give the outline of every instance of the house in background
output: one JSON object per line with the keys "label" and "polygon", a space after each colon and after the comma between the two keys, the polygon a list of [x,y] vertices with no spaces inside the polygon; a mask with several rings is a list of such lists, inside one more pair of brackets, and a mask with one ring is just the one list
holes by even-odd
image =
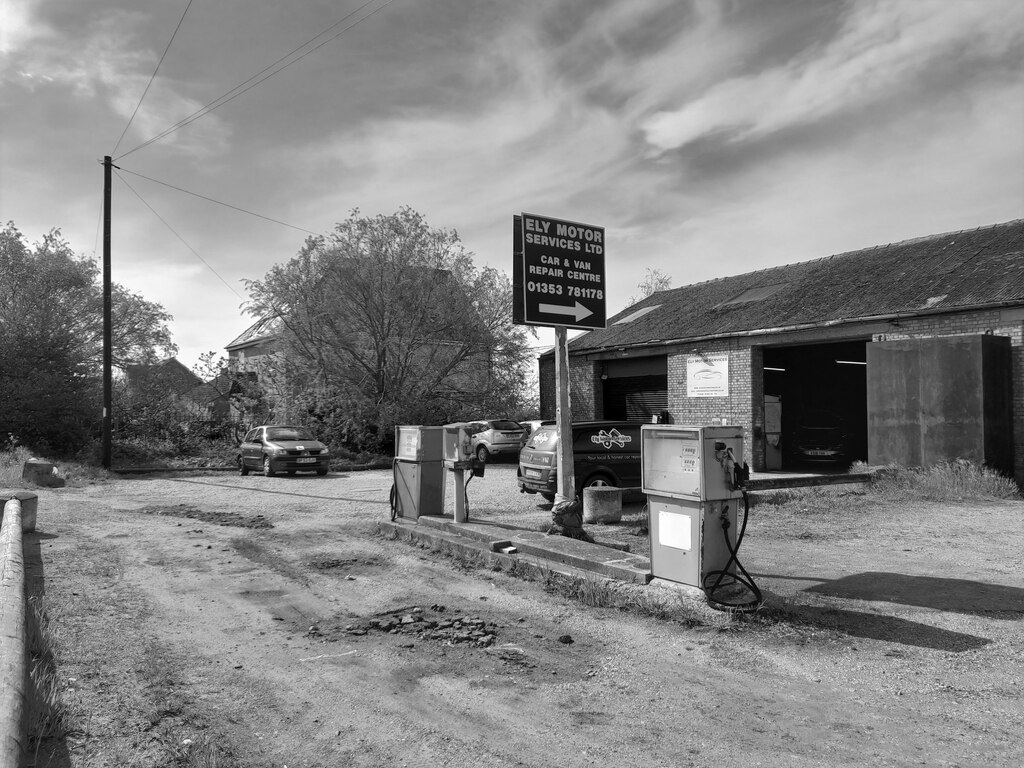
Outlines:
{"label": "house in background", "polygon": [[[822,418],[832,419],[827,429],[842,436],[844,461],[925,466],[962,457],[998,469],[1024,484],[1024,219],[972,230],[934,235],[657,292],[609,319],[607,327],[578,335],[568,343],[572,417],[577,420],[603,418],[649,421],[660,418],[681,424],[734,424],[744,428],[748,459],[755,470],[790,468],[802,460],[825,459],[824,446],[797,453],[802,434],[824,431]],[[555,418],[554,353],[539,357],[542,418]]]}
{"label": "house in background", "polygon": [[128,365],[125,369],[126,385],[130,392],[143,396],[147,393],[152,393],[156,396],[162,396],[169,393],[180,396],[203,383],[202,379],[183,364],[175,356],[155,363]]}
{"label": "house in background", "polygon": [[250,414],[243,413],[247,384],[255,384],[255,374],[247,373],[236,374],[224,372],[205,382],[176,358],[172,357],[155,363],[131,365],[125,369],[124,385],[129,413],[124,416],[144,414],[148,409],[156,409],[171,416],[176,423],[208,427],[221,425],[225,422],[248,421]]}
{"label": "house in background", "polygon": [[262,364],[266,363],[276,351],[277,347],[278,330],[280,326],[280,320],[275,317],[261,319],[254,323],[237,337],[225,346],[232,369],[241,372],[259,372]]}

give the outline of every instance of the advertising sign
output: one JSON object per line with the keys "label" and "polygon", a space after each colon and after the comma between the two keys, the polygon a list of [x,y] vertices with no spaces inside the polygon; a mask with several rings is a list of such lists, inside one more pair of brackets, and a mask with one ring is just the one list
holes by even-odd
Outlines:
{"label": "advertising sign", "polygon": [[514,268],[514,323],[592,329],[606,328],[605,243],[604,228],[524,213],[515,218],[514,248],[516,252]]}
{"label": "advertising sign", "polygon": [[727,397],[729,393],[729,357],[727,353],[708,355],[695,355],[687,357],[687,397]]}

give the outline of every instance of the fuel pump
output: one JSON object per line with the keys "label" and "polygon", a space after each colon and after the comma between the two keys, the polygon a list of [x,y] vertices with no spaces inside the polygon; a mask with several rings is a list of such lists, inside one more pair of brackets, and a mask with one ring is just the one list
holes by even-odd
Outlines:
{"label": "fuel pump", "polygon": [[444,464],[452,474],[454,513],[454,523],[468,522],[468,503],[466,490],[473,476],[484,476],[484,464],[475,458],[472,443],[472,425],[468,423],[453,423],[444,426],[443,451]]}
{"label": "fuel pump", "polygon": [[442,515],[444,511],[444,496],[443,427],[410,426],[395,427],[395,441],[396,451],[393,463],[393,482],[391,498],[392,521],[398,517],[415,519],[423,515]]}
{"label": "fuel pump", "polygon": [[[641,427],[642,490],[648,497],[652,576],[701,589],[710,603],[737,609],[749,609],[761,604],[761,594],[738,559],[737,554],[745,532],[749,507],[745,488],[750,469],[742,461],[744,442],[742,429],[738,427],[646,424]],[[725,588],[740,585],[753,595],[753,601],[735,602],[723,597]],[[743,506],[743,521],[737,526],[741,502]]]}

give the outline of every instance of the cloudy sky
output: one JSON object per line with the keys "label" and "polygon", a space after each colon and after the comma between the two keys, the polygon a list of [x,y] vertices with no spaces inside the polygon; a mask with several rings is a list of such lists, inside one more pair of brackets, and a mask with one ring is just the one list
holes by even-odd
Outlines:
{"label": "cloudy sky", "polygon": [[[184,363],[225,345],[252,321],[239,309],[246,296],[242,282],[295,255],[308,233],[326,232],[356,208],[370,216],[412,206],[437,227],[457,230],[478,261],[512,273],[512,216],[523,211],[606,227],[609,316],[624,308],[649,268],[669,275],[676,286],[930,234],[988,225],[1024,216],[1024,3],[1015,0],[479,0],[154,0],[1,0],[0,27],[0,220],[13,222],[33,242],[55,226],[80,254],[101,256],[102,157],[113,156],[113,279],[167,308]],[[536,344],[551,343],[546,329]]]}

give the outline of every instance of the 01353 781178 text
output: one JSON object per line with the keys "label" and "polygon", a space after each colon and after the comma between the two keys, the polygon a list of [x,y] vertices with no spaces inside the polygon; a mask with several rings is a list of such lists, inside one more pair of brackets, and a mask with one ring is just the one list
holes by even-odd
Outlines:
{"label": "01353 781178 text", "polygon": [[583,288],[576,286],[564,286],[560,284],[534,281],[528,281],[526,288],[532,293],[545,294],[556,296],[566,295],[576,298],[591,298],[600,300],[604,298],[602,289],[594,288]]}

